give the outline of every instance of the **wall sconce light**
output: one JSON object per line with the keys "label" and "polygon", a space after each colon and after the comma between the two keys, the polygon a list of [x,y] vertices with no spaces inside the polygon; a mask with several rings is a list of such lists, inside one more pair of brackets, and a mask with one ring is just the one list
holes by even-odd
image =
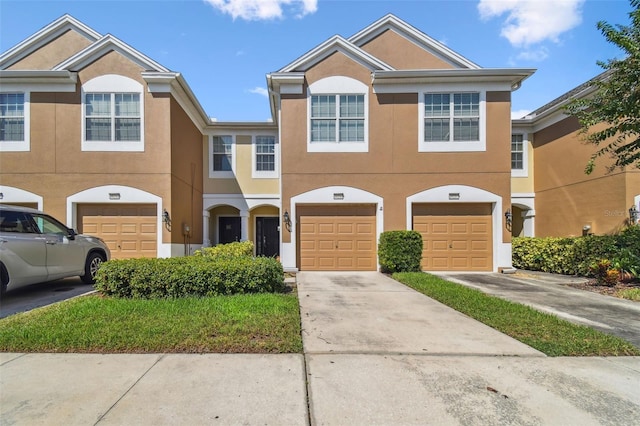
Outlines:
{"label": "wall sconce light", "polygon": [[283,222],[286,228],[290,233],[291,230],[291,223],[290,216],[288,211],[285,211],[283,217]]}
{"label": "wall sconce light", "polygon": [[639,212],[637,209],[635,205],[633,205],[629,210],[630,224],[633,225],[637,223],[638,222],[638,218]]}
{"label": "wall sconce light", "polygon": [[512,224],[513,215],[512,214],[511,209],[509,209],[505,212],[504,217],[505,215],[505,222],[507,227],[510,227]]}
{"label": "wall sconce light", "polygon": [[165,209],[164,208],[162,216],[162,220],[165,225],[166,229],[169,231],[171,231],[171,220],[169,212]]}

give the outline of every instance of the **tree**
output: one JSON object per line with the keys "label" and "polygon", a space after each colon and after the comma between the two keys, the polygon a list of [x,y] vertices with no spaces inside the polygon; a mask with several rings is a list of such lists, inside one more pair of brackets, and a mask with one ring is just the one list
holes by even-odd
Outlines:
{"label": "tree", "polygon": [[[623,59],[611,59],[597,62],[605,71],[599,76],[585,84],[586,88],[595,90],[593,95],[573,100],[567,106],[568,113],[578,118],[581,126],[580,133],[586,135],[586,140],[599,147],[591,157],[585,169],[586,174],[592,173],[597,158],[607,154],[615,161],[608,171],[618,168],[632,167],[640,168],[640,0],[629,0],[633,10],[629,14],[632,24],[628,26],[618,25],[614,26],[604,21],[598,22],[597,26],[607,41],[618,46],[625,54]],[[595,131],[593,127],[600,124],[605,126]]]}

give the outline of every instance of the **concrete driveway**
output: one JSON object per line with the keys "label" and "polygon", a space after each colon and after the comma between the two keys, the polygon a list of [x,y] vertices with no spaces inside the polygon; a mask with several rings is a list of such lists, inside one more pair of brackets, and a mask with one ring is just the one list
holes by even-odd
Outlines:
{"label": "concrete driveway", "polygon": [[640,358],[551,358],[420,294],[379,273],[318,273],[304,272],[298,274],[298,288],[302,318],[303,340],[308,380],[310,420],[312,424],[342,425],[389,424],[447,424],[458,425],[547,424],[604,425],[637,424],[640,414]]}

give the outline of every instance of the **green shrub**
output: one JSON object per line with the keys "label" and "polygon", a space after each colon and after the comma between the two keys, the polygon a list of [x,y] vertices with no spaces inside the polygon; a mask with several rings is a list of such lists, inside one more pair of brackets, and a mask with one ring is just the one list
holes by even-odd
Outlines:
{"label": "green shrub", "polygon": [[96,289],[106,295],[125,298],[141,298],[145,299],[172,298],[194,296],[198,297],[250,293],[281,292],[285,290],[283,266],[274,258],[241,256],[219,256],[213,257],[203,255],[161,259],[140,259],[114,260],[106,262],[100,268],[96,277]]}
{"label": "green shrub", "polygon": [[226,257],[249,256],[253,255],[254,246],[252,241],[245,241],[241,242],[235,242],[224,244],[220,244],[213,247],[205,247],[194,252],[194,256],[217,257]]}
{"label": "green shrub", "polygon": [[[538,238],[522,237],[512,237],[512,256],[513,266],[520,269],[540,271],[571,275],[594,276],[590,267],[604,259],[619,259],[621,254],[628,250],[632,253],[640,253],[640,227],[632,226],[615,235],[609,235],[559,238],[555,237]],[[634,257],[630,257],[632,262]]]}
{"label": "green shrub", "polygon": [[381,234],[378,249],[379,262],[381,267],[382,272],[388,273],[403,272],[419,272],[421,269],[421,262],[423,246],[423,240],[420,232],[409,230],[401,230],[397,231],[386,231]]}

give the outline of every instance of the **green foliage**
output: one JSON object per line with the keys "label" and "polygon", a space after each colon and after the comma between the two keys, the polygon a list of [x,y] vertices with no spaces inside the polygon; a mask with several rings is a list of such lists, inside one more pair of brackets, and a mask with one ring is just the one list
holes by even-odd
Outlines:
{"label": "green foliage", "polygon": [[[631,255],[623,260],[633,262],[633,253],[640,253],[640,227],[632,226],[615,235],[609,235],[559,238],[553,237],[541,238],[519,237],[512,238],[512,255],[514,267],[521,269],[564,274],[569,275],[594,276],[590,268],[594,264],[604,259],[618,259],[627,251]],[[636,264],[635,269],[640,268],[640,264]]]}
{"label": "green foliage", "polygon": [[228,257],[249,256],[253,255],[254,246],[252,241],[245,241],[241,242],[234,242],[226,244],[220,244],[213,247],[205,247],[194,252],[194,256],[217,257]]}
{"label": "green foliage", "polygon": [[423,246],[423,239],[419,232],[410,230],[401,230],[397,231],[386,231],[381,234],[378,249],[379,262],[381,267],[382,272],[388,273],[401,272],[417,272],[421,270],[421,262]]}
{"label": "green foliage", "polygon": [[606,259],[603,259],[599,261],[594,263],[590,267],[590,274],[594,277],[599,285],[613,286],[617,283],[619,275],[619,271],[613,268],[610,261]]}
{"label": "green foliage", "polygon": [[[594,95],[573,100],[567,107],[567,111],[578,118],[582,127],[581,132],[586,135],[588,141],[599,147],[593,155],[585,168],[585,173],[589,174],[594,170],[596,158],[605,155],[612,157],[615,161],[608,171],[627,166],[640,167],[640,97],[638,93],[638,83],[640,79],[640,0],[629,0],[633,9],[629,14],[631,26],[612,25],[604,21],[598,22],[597,26],[607,41],[617,46],[624,52],[623,59],[610,59],[605,62],[599,61],[598,65],[607,71],[586,84],[587,88],[595,89]],[[602,129],[594,130],[594,126],[603,123],[607,125]]]}
{"label": "green foliage", "polygon": [[631,288],[629,289],[624,289],[617,292],[617,297],[619,297],[625,299],[636,301],[640,301],[640,288]]}
{"label": "green foliage", "polygon": [[631,275],[634,277],[640,277],[640,256],[639,256],[627,248],[625,248],[620,251],[620,253],[613,258],[612,263],[612,268],[616,269],[622,273],[626,273]]}
{"label": "green foliage", "polygon": [[99,270],[96,279],[96,289],[106,295],[125,298],[155,299],[162,298],[195,297],[251,293],[281,292],[285,289],[282,265],[275,259],[263,257],[235,256],[204,256],[200,255],[165,259],[138,259],[114,260],[104,263]]}

